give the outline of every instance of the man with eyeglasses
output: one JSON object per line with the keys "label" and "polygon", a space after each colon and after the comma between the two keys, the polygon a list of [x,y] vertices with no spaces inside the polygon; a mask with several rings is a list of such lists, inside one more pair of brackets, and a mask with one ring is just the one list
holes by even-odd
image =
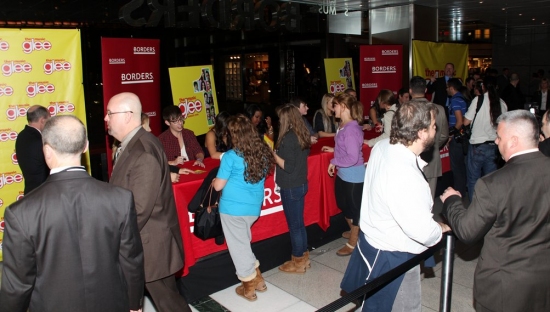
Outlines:
{"label": "man with eyeglasses", "polygon": [[192,130],[184,129],[184,119],[181,110],[176,106],[170,105],[163,110],[163,118],[166,125],[170,127],[158,136],[159,139],[163,147],[170,165],[175,166],[189,160],[194,160],[194,165],[197,166],[204,167],[203,161],[205,156],[203,151],[196,138]]}
{"label": "man with eyeglasses", "polygon": [[107,106],[107,113],[105,117],[109,134],[121,142],[120,153],[116,161],[110,181],[111,184],[125,188],[133,192],[134,200],[137,214],[137,221],[143,245],[144,257],[145,285],[158,311],[191,311],[186,301],[178,292],[174,275],[183,267],[183,251],[181,233],[173,193],[168,162],[162,146],[157,138],[152,134],[144,130],[141,124],[141,103],[137,95],[130,93],[121,93],[111,98]]}

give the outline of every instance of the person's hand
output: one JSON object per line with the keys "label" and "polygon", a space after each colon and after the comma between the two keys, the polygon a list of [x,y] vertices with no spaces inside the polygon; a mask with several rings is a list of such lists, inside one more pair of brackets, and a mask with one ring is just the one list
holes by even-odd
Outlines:
{"label": "person's hand", "polygon": [[329,163],[328,169],[328,173],[330,177],[333,177],[334,176],[335,166],[336,165],[330,164]]}
{"label": "person's hand", "polygon": [[436,80],[435,76],[434,76],[430,77],[431,84],[432,82],[433,84]]}
{"label": "person's hand", "polygon": [[171,178],[171,182],[174,183],[179,182],[179,174],[177,173],[170,173]]}
{"label": "person's hand", "polygon": [[183,164],[183,163],[186,159],[182,156],[177,156],[174,161],[174,165],[176,165]]}
{"label": "person's hand", "polygon": [[334,148],[332,147],[327,146],[323,146],[321,150],[323,152],[334,152]]}
{"label": "person's hand", "polygon": [[448,225],[444,223],[438,222],[438,223],[440,226],[442,230],[442,233],[444,233],[452,231],[452,230],[449,225]]}
{"label": "person's hand", "polygon": [[194,173],[194,171],[186,168],[180,168],[178,172],[178,174],[181,174],[179,175],[183,174],[187,175],[191,173]]}
{"label": "person's hand", "polygon": [[363,124],[363,130],[365,130],[370,131],[372,128],[373,127],[369,124]]}
{"label": "person's hand", "polygon": [[381,123],[377,123],[375,126],[375,130],[378,134],[379,133],[383,131],[383,127]]}
{"label": "person's hand", "polygon": [[205,166],[202,159],[198,159],[194,162],[193,166],[199,166],[203,168],[205,168]]}
{"label": "person's hand", "polygon": [[312,144],[318,143],[316,142],[318,141],[317,137],[313,136],[310,137],[311,143]]}
{"label": "person's hand", "polygon": [[454,195],[457,195],[461,197],[461,193],[455,190],[451,187],[448,187],[443,193],[440,197],[441,201],[444,203],[447,198]]}

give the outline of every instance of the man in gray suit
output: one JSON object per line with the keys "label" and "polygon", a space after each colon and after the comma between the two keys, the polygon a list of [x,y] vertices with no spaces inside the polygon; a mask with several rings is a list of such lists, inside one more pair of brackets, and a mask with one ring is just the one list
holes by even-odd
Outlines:
{"label": "man in gray suit", "polygon": [[183,253],[182,240],[174,198],[168,163],[164,150],[158,138],[143,129],[141,125],[141,104],[138,96],[132,93],[121,93],[112,97],[107,106],[107,112],[105,117],[109,134],[121,142],[111,178],[109,183],[128,189],[132,191],[136,205],[138,227],[142,238],[144,253],[145,285],[158,311],[191,311],[186,301],[178,292],[174,275],[183,267]]}
{"label": "man in gray suit", "polygon": [[[436,192],[437,180],[442,174],[442,170],[440,154],[440,149],[447,143],[448,137],[448,124],[444,108],[440,105],[434,104],[438,111],[436,115],[436,132],[434,145],[420,155],[422,159],[428,163],[423,169],[423,171],[428,181],[432,197],[434,197]],[[409,102],[415,102],[427,104],[430,103],[425,97],[426,89],[426,80],[419,76],[415,76],[410,80],[409,93],[412,98]]]}
{"label": "man in gray suit", "polygon": [[468,209],[464,208],[459,192],[449,187],[440,198],[444,203],[443,210],[454,232],[461,241],[469,244],[484,238],[484,244],[475,270],[474,296],[476,303],[476,311],[550,311],[550,247],[550,193],[547,188],[550,183],[550,159],[542,154],[537,147],[539,140],[539,127],[536,119],[530,112],[523,110],[515,110],[503,114],[498,118],[497,137],[495,141],[503,158],[507,162],[504,167],[478,180],[476,184],[473,200]]}
{"label": "man in gray suit", "polygon": [[6,225],[3,244],[4,258],[0,302],[0,312],[45,311],[109,311],[126,312],[140,309],[143,296],[144,275],[142,246],[137,225],[134,202],[130,191],[93,179],[80,164],[81,156],[88,148],[85,126],[74,116],[56,116],[47,122],[42,132],[45,161],[52,170],[50,175],[44,183],[19,201],[11,205],[5,212]]}

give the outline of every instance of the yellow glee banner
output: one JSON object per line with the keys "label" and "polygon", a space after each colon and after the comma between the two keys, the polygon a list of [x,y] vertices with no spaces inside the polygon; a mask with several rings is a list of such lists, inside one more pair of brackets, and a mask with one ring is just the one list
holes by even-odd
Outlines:
{"label": "yellow glee banner", "polygon": [[209,131],[210,127],[214,125],[215,117],[218,112],[218,108],[212,68],[209,64],[204,66],[198,66],[169,68],[169,72],[172,92],[174,105],[179,107],[185,120],[185,128],[193,131],[196,135],[200,135]]}
{"label": "yellow glee banner", "polygon": [[461,78],[463,82],[468,75],[468,44],[441,43],[429,42],[425,41],[413,40],[413,76],[420,76],[427,79],[433,76],[437,78],[445,75],[444,71],[446,63],[453,63],[455,68],[455,78]]}
{"label": "yellow glee banner", "polygon": [[328,92],[337,95],[344,92],[346,89],[351,88],[355,89],[353,69],[352,62],[352,58],[333,58],[331,59],[324,59],[325,68],[327,83]]}
{"label": "yellow glee banner", "polygon": [[[1,250],[4,226],[4,212],[6,207],[17,200],[23,197],[24,183],[15,152],[15,144],[18,134],[27,124],[26,116],[28,108],[34,105],[41,105],[47,108],[52,116],[64,114],[76,115],[84,124],[86,120],[82,79],[80,34],[79,30],[17,29],[0,29],[0,64],[2,74],[0,78],[0,109],[3,113],[0,119],[0,262],[3,254]],[[86,157],[86,163],[89,169],[89,157]]]}

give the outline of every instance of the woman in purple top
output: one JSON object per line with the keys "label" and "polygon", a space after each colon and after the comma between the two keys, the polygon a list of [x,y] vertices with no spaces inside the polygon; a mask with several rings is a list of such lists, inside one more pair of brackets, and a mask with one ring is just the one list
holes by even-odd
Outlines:
{"label": "woman in purple top", "polygon": [[347,244],[336,253],[341,256],[350,256],[356,245],[359,233],[359,228],[358,224],[359,220],[363,186],[365,171],[364,161],[362,153],[363,137],[362,125],[363,115],[363,108],[361,103],[356,100],[356,98],[347,94],[339,94],[333,101],[335,116],[341,120],[335,139],[335,148],[325,146],[321,149],[326,152],[334,152],[334,157],[330,162],[328,169],[328,174],[332,177],[337,167],[337,176],[335,182],[335,193],[337,205],[343,212],[347,222],[350,227],[350,231],[342,234],[343,238],[348,238]]}

